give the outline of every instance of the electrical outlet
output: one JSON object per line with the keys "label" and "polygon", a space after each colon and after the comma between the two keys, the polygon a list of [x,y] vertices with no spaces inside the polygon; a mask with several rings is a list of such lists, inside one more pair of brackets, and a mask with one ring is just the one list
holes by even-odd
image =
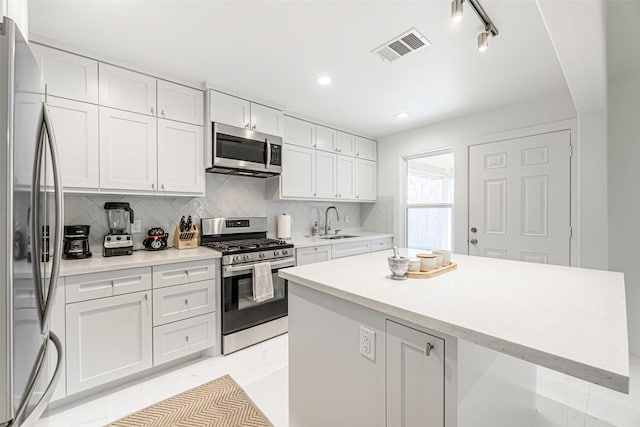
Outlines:
{"label": "electrical outlet", "polygon": [[360,326],[360,354],[375,362],[375,332],[363,326]]}
{"label": "electrical outlet", "polygon": [[134,220],[134,221],[131,227],[131,232],[134,233],[140,233],[141,231],[141,220]]}
{"label": "electrical outlet", "polygon": [[349,215],[345,215],[345,224],[349,224],[350,220],[350,216]]}

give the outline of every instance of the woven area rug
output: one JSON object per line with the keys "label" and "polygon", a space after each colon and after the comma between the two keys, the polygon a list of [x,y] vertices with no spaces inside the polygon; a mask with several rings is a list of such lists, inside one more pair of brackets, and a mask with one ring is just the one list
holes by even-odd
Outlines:
{"label": "woven area rug", "polygon": [[250,399],[238,384],[229,375],[225,376],[190,390],[148,407],[108,425],[112,427],[242,427],[274,427]]}

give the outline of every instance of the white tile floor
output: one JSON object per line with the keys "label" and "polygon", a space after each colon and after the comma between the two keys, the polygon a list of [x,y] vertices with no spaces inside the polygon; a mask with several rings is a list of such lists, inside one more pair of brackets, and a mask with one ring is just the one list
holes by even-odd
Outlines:
{"label": "white tile floor", "polygon": [[[54,410],[43,419],[37,427],[99,427],[152,404],[226,374],[231,375],[276,427],[288,427],[288,340],[284,335],[228,356],[204,359],[172,371],[96,397],[92,400]],[[626,396],[543,368],[538,368],[538,411],[533,427],[640,427],[640,358],[631,358],[631,394]]]}

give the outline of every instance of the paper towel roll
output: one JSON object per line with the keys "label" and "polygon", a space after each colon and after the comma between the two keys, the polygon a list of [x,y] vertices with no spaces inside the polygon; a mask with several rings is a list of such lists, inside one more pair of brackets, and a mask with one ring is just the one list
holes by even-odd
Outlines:
{"label": "paper towel roll", "polygon": [[277,217],[277,239],[291,240],[291,216],[286,214],[279,214]]}

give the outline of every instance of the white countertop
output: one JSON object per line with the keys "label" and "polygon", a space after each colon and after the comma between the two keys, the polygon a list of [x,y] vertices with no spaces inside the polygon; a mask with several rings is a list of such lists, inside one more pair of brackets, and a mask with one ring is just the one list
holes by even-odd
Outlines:
{"label": "white countertop", "polygon": [[174,248],[158,251],[147,251],[143,250],[135,251],[132,255],[128,255],[109,257],[104,257],[94,253],[93,257],[87,259],[73,260],[63,260],[61,264],[60,276],[67,276],[130,268],[141,267],[207,259],[216,259],[221,258],[220,252],[204,247],[199,246],[196,248],[179,250]]}
{"label": "white countertop", "polygon": [[452,258],[458,265],[457,270],[429,279],[411,279],[397,281],[386,278],[390,273],[387,264],[387,251],[366,254],[325,262],[280,270],[280,276],[291,281],[419,325],[615,390],[629,393],[629,362],[624,277],[621,273],[457,255]]}
{"label": "white countertop", "polygon": [[327,245],[368,240],[379,238],[393,237],[393,234],[389,233],[371,232],[359,232],[351,233],[346,231],[339,234],[352,235],[356,235],[358,236],[344,239],[324,239],[320,237],[294,237],[291,241],[296,249],[300,248],[316,246]]}

